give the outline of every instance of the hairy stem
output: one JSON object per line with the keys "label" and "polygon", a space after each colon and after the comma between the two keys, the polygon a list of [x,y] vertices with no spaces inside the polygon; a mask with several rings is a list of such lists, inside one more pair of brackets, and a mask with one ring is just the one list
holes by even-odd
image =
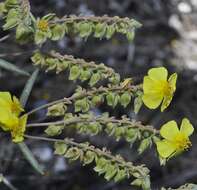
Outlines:
{"label": "hairy stem", "polygon": [[[109,152],[105,150],[101,150],[91,145],[91,146],[87,144],[74,142],[73,140],[67,138],[63,140],[61,139],[49,138],[45,137],[41,137],[28,135],[25,135],[23,136],[29,139],[45,141],[52,142],[59,142],[64,143],[68,145],[77,147],[82,149],[86,151],[89,150],[96,153],[98,155],[103,156],[117,163],[121,166],[129,168],[132,172],[138,172],[143,176],[147,175],[140,169],[144,168],[144,165],[138,166],[134,166],[131,162],[127,162],[122,159],[121,157],[119,158],[118,156],[114,156]],[[147,171],[148,172],[149,172],[148,168]]]}
{"label": "hairy stem", "polygon": [[121,125],[128,125],[132,128],[137,128],[143,131],[148,131],[154,134],[158,134],[159,132],[159,131],[155,129],[151,126],[146,126],[142,124],[141,123],[141,122],[134,121],[128,120],[123,120],[125,119],[120,120],[116,119],[112,117],[113,118],[108,118],[104,119],[103,117],[99,117],[85,118],[75,117],[70,119],[57,121],[56,122],[38,123],[29,124],[28,123],[27,128],[37,127],[53,125],[63,125],[65,126],[74,124],[83,122],[87,123],[94,122],[100,122],[102,124],[112,123],[117,124],[117,123]]}
{"label": "hairy stem", "polygon": [[79,94],[75,94],[68,98],[58,99],[60,100],[53,101],[47,104],[45,104],[32,110],[27,113],[27,115],[30,115],[38,111],[49,107],[60,103],[70,104],[74,101],[81,98],[86,97],[90,97],[96,94],[103,93],[111,91],[116,91],[129,90],[134,92],[138,90],[139,89],[141,89],[141,85],[137,85],[139,86],[130,86],[126,87],[122,86],[109,87],[101,87],[97,89],[95,89],[88,91],[83,91]]}

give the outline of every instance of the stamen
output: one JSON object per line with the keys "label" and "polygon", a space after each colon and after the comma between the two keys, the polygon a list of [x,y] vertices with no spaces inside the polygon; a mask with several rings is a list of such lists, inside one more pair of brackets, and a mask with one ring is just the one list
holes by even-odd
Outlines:
{"label": "stamen", "polygon": [[44,32],[47,31],[48,27],[48,22],[45,20],[40,20],[38,23],[38,28],[42,31]]}

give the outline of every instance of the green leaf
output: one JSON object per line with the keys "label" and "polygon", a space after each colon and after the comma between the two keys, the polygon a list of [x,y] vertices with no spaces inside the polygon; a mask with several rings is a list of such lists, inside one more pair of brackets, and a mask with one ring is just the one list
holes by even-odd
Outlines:
{"label": "green leaf", "polygon": [[109,39],[114,35],[115,31],[115,25],[114,24],[112,25],[107,26],[106,37],[108,39]]}
{"label": "green leaf", "polygon": [[151,146],[152,142],[151,138],[147,138],[142,140],[138,149],[138,153],[141,154],[149,147]]}
{"label": "green leaf", "polygon": [[[43,175],[44,173],[43,169],[39,164],[35,158],[32,153],[26,145],[26,144],[22,142],[23,143],[19,143],[18,145],[24,156],[27,160],[32,166],[36,171]],[[31,76],[27,82],[22,93],[21,98],[20,96],[20,101],[23,106],[24,108],[26,104],[29,96],[33,87],[34,84],[38,75],[39,71],[40,70],[36,69]]]}
{"label": "green leaf", "polygon": [[135,31],[134,30],[127,32],[127,34],[126,35],[129,42],[133,41],[133,40],[135,37]]}
{"label": "green leaf", "polygon": [[130,142],[131,144],[135,142],[137,140],[138,132],[137,130],[133,128],[128,128],[130,129],[126,130],[125,134],[127,142]]}
{"label": "green leaf", "polygon": [[110,166],[110,164],[105,168],[106,172],[104,176],[104,178],[108,181],[112,179],[115,175],[117,172],[117,167],[116,166],[111,164]]}
{"label": "green leaf", "polygon": [[39,173],[43,175],[44,175],[43,167],[39,165],[39,164],[32,153],[29,149],[26,144],[22,142],[23,143],[19,143],[18,145],[24,156],[35,170]]}
{"label": "green leaf", "polygon": [[113,123],[109,122],[111,123],[108,123],[105,130],[108,135],[111,136],[113,135],[117,127],[117,125]]}
{"label": "green leaf", "polygon": [[64,156],[70,160],[74,160],[73,161],[78,159],[83,156],[83,151],[78,148],[74,147],[70,148],[69,148]]}
{"label": "green leaf", "polygon": [[20,16],[19,12],[15,9],[10,9],[7,15],[6,22],[7,23],[3,25],[3,29],[6,30],[8,30],[17,26],[18,22],[18,20],[20,17]]}
{"label": "green leaf", "polygon": [[90,79],[89,84],[91,87],[95,85],[101,78],[101,77],[100,73],[95,73],[95,75],[94,73]]}
{"label": "green leaf", "polygon": [[75,102],[75,112],[81,112],[79,111],[86,112],[90,109],[90,107],[89,102],[87,98],[82,98],[84,99],[78,100]]}
{"label": "green leaf", "polygon": [[28,99],[33,87],[39,73],[39,69],[36,69],[26,83],[26,84],[21,95],[20,100],[20,101],[23,106],[24,108],[26,104]]}
{"label": "green leaf", "polygon": [[102,126],[99,124],[101,123],[93,122],[91,123],[87,126],[88,133],[89,132],[90,134],[97,135],[101,130],[102,132]]}
{"label": "green leaf", "polygon": [[91,73],[90,69],[86,69],[88,70],[82,70],[80,75],[80,79],[81,81],[85,81],[89,79],[91,77]]}
{"label": "green leaf", "polygon": [[110,82],[115,85],[120,83],[120,75],[116,73],[117,74],[115,74],[111,77],[109,79]]}
{"label": "green leaf", "polygon": [[140,179],[135,179],[131,184],[131,185],[138,186],[138,187],[142,186],[143,182],[143,179],[139,178]]}
{"label": "green leaf", "polygon": [[23,23],[21,23],[17,26],[16,31],[16,40],[17,40],[22,43],[26,42],[27,40],[31,38],[32,29],[28,26],[27,26]]}
{"label": "green leaf", "polygon": [[0,59],[0,67],[9,71],[20,74],[20,75],[29,76],[31,75],[27,72],[18,67],[13,64],[6,61],[2,59]]}
{"label": "green leaf", "polygon": [[68,67],[70,63],[69,61],[63,60],[61,63],[60,61],[58,65],[57,63],[56,73],[60,73],[62,71],[66,70]]}
{"label": "green leaf", "polygon": [[45,133],[49,136],[56,136],[61,134],[63,129],[64,129],[64,126],[62,125],[50,125],[45,131]]}
{"label": "green leaf", "polygon": [[42,17],[42,19],[48,21],[55,17],[57,15],[54,13],[50,13]]}
{"label": "green leaf", "polygon": [[123,107],[126,108],[130,102],[131,100],[131,94],[128,92],[126,92],[122,94],[120,98],[120,102]]}
{"label": "green leaf", "polygon": [[137,94],[137,96],[134,101],[134,112],[137,114],[142,106],[143,105],[142,96],[142,92],[138,91]]}
{"label": "green leaf", "polygon": [[42,44],[47,40],[47,34],[43,32],[38,30],[39,31],[36,31],[34,39],[36,44],[39,44],[37,45]]}
{"label": "green leaf", "polygon": [[96,154],[95,153],[91,151],[87,151],[84,156],[83,159],[84,165],[86,165],[92,163],[96,157]]}
{"label": "green leaf", "polygon": [[65,30],[64,25],[58,24],[57,24],[51,29],[52,35],[51,39],[55,41],[57,41],[63,38],[65,34]]}
{"label": "green leaf", "polygon": [[150,182],[150,177],[148,176],[146,176],[142,184],[142,189],[145,190],[150,190],[151,189],[150,185],[151,187]]}
{"label": "green leaf", "polygon": [[32,62],[36,65],[41,65],[42,67],[45,63],[45,57],[39,52],[35,52],[33,56],[31,58]]}
{"label": "green leaf", "polygon": [[110,162],[104,158],[100,157],[102,158],[98,158],[96,162],[96,167],[94,167],[94,171],[98,172],[99,174],[99,175],[106,172],[106,170],[105,169],[108,164],[110,164]]}
{"label": "green leaf", "polygon": [[66,110],[66,105],[65,107],[64,103],[58,103],[60,104],[56,104],[54,105],[49,107],[48,109],[47,116],[60,116],[64,115]]}
{"label": "green leaf", "polygon": [[112,92],[109,92],[106,97],[107,103],[108,105],[113,107],[113,108],[117,105],[120,98],[119,95],[116,94]]}
{"label": "green leaf", "polygon": [[65,143],[61,142],[55,142],[54,146],[55,150],[55,152],[54,153],[58,155],[64,155],[66,152],[68,148],[68,147]]}
{"label": "green leaf", "polygon": [[70,70],[69,80],[76,80],[80,75],[80,73],[81,69],[77,66],[72,66]]}
{"label": "green leaf", "polygon": [[82,22],[77,24],[77,29],[79,32],[80,37],[85,38],[87,38],[92,32],[93,24],[90,22]]}
{"label": "green leaf", "polygon": [[126,173],[125,169],[118,169],[117,172],[116,176],[114,177],[114,181],[117,182],[118,182],[125,178],[126,177]]}
{"label": "green leaf", "polygon": [[114,136],[115,136],[117,141],[123,136],[125,132],[125,128],[123,127],[118,127],[115,129]]}
{"label": "green leaf", "polygon": [[104,100],[103,95],[96,95],[95,97],[94,95],[91,101],[93,106],[97,106],[101,104]]}
{"label": "green leaf", "polygon": [[96,23],[94,36],[96,38],[101,38],[105,35],[107,27],[106,23],[98,23],[97,25]]}

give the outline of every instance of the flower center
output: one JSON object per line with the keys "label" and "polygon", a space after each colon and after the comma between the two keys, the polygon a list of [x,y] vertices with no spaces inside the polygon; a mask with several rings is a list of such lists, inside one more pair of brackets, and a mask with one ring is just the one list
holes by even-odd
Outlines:
{"label": "flower center", "polygon": [[44,32],[46,32],[48,29],[49,25],[47,21],[45,20],[41,20],[38,22],[38,26],[39,30],[40,30]]}
{"label": "flower center", "polygon": [[162,83],[162,85],[164,96],[170,96],[172,93],[172,89],[170,85],[167,81],[166,81]]}
{"label": "flower center", "polygon": [[189,149],[189,147],[193,146],[192,145],[188,137],[186,137],[182,134],[180,134],[176,136],[174,142],[175,140],[175,143],[177,150],[181,151]]}
{"label": "flower center", "polygon": [[13,113],[17,113],[19,110],[17,105],[13,103],[11,107],[12,114]]}

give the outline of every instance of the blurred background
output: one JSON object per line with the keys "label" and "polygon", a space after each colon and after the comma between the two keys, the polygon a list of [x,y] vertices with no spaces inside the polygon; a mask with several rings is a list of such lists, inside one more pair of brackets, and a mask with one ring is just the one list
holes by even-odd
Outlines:
{"label": "blurred background", "polygon": [[[125,114],[135,119],[140,120],[145,124],[151,124],[158,128],[165,122],[173,119],[180,123],[183,117],[187,117],[197,127],[197,14],[197,0],[102,0],[47,0],[43,1],[37,0],[32,0],[31,3],[33,15],[40,17],[50,12],[53,12],[60,16],[72,14],[81,15],[106,15],[134,18],[143,24],[142,28],[138,29],[136,33],[136,37],[133,43],[129,43],[123,36],[116,36],[109,41],[90,38],[85,42],[81,39],[77,37],[65,38],[57,43],[51,42],[47,42],[44,47],[47,50],[54,49],[64,54],[72,54],[77,57],[104,63],[119,72],[122,78],[133,77],[138,81],[141,82],[148,69],[155,66],[164,66],[168,69],[170,73],[177,72],[178,76],[177,90],[174,98],[169,108],[164,113],[160,113],[161,110],[151,111],[143,107],[137,116],[133,112],[131,106],[125,110],[119,107],[115,110],[111,110],[106,107],[98,108],[98,112],[108,111],[112,114],[118,117]],[[32,190],[36,188],[40,190],[121,190],[132,189],[129,185],[129,181],[124,181],[118,184],[112,182],[108,183],[102,177],[98,177],[96,173],[92,170],[92,166],[88,167],[82,167],[80,163],[69,164],[64,158],[58,157],[53,155],[53,148],[51,144],[42,142],[28,141],[26,142],[47,172],[45,176],[41,176],[35,172],[24,158],[17,146],[11,143],[7,135],[1,132],[0,137],[0,173],[3,173],[14,185],[18,190]],[[71,131],[66,131],[64,135],[73,137],[80,141],[89,141],[93,144],[99,147],[105,146],[114,153],[120,153],[127,159],[132,161],[136,164],[145,163],[151,171],[152,190],[156,190],[162,187],[177,187],[185,183],[193,183],[197,182],[197,143],[195,133],[192,138],[193,146],[191,150],[174,159],[170,160],[165,167],[160,167],[156,153],[153,148],[139,156],[135,150],[135,145],[133,149],[124,141],[115,142],[114,138],[108,138],[104,135],[93,137],[77,135]],[[28,103],[27,111],[40,105],[59,98],[72,95],[77,84],[67,81],[68,73],[63,73],[59,75],[41,72]],[[11,37],[0,43],[0,57],[17,65],[30,72],[34,71],[29,58],[36,47],[29,45],[18,45],[14,40],[14,36],[12,32],[4,32],[1,27],[0,31],[0,38],[10,34]],[[0,72],[0,91],[10,91],[19,97],[27,78],[15,75],[2,69]],[[40,111],[31,122],[39,121],[44,117],[45,111]],[[32,134],[38,135],[43,133],[43,129],[32,130]],[[0,183],[0,190],[7,190],[8,188]],[[3,22],[1,19],[0,24],[2,27]]]}

